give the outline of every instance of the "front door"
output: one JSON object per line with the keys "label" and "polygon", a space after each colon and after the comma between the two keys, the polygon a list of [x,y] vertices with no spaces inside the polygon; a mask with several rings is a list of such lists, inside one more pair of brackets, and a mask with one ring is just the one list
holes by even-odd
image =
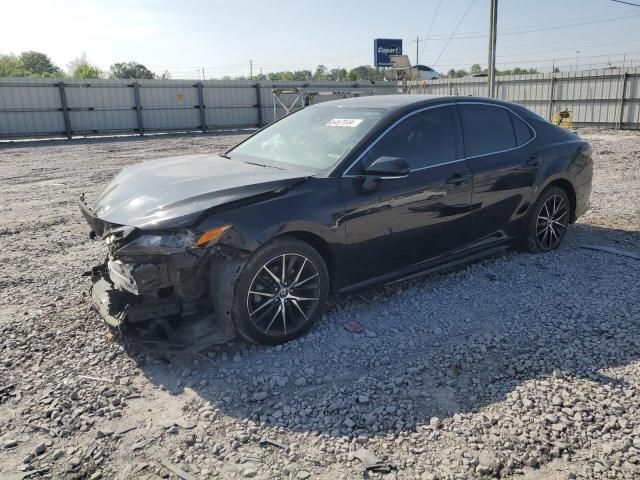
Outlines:
{"label": "front door", "polygon": [[[347,212],[341,220],[346,228],[348,248],[347,262],[348,284],[355,285],[402,270],[418,268],[420,263],[443,256],[465,245],[471,239],[470,222],[472,183],[471,172],[463,158],[459,121],[455,105],[428,108],[409,115],[386,131],[361,157],[357,163],[347,171],[341,180],[341,193]],[[404,158],[412,169],[407,176],[399,178],[382,178],[374,181],[365,174],[365,168],[377,159],[384,156]]]}

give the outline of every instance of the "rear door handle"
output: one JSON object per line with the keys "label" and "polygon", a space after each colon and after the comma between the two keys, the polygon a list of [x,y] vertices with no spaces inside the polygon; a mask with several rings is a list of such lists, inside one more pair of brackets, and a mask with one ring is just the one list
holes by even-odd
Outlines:
{"label": "rear door handle", "polygon": [[449,177],[446,181],[447,184],[459,185],[465,182],[470,180],[473,176],[469,174],[454,174],[453,176]]}
{"label": "rear door handle", "polygon": [[537,166],[542,164],[542,158],[537,156],[531,156],[526,162],[527,165],[532,166]]}

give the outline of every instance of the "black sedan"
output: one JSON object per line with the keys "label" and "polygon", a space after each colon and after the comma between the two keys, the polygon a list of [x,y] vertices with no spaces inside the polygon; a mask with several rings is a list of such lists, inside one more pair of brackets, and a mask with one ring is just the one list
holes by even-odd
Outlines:
{"label": "black sedan", "polygon": [[533,253],[552,251],[561,244],[568,226],[588,209],[592,182],[592,147],[573,133],[556,127],[520,105],[484,98],[393,95],[336,100],[307,107],[267,126],[222,155],[192,155],[144,162],[124,169],[103,192],[92,209],[82,200],[79,205],[94,234],[104,238],[110,249],[105,263],[93,269],[93,298],[102,316],[112,325],[130,325],[145,334],[161,334],[177,344],[202,345],[227,341],[238,334],[253,342],[276,345],[305,333],[321,315],[328,296],[439,270],[516,246]]}

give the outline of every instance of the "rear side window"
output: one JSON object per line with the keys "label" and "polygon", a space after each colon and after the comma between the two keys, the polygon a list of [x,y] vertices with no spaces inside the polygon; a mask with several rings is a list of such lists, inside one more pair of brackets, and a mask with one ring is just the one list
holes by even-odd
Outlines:
{"label": "rear side window", "polygon": [[511,113],[511,117],[516,137],[517,145],[521,146],[525,144],[530,141],[533,137],[533,133],[528,125],[522,120],[517,116]]}
{"label": "rear side window", "polygon": [[499,152],[517,147],[510,111],[504,108],[481,104],[461,104],[460,108],[463,127],[465,148],[467,157]]}
{"label": "rear side window", "polygon": [[400,157],[406,160],[411,169],[433,166],[458,159],[457,148],[457,134],[458,128],[455,107],[451,106],[432,108],[412,115],[401,122],[382,137],[363,157],[362,165],[366,167],[378,158],[382,156]]}

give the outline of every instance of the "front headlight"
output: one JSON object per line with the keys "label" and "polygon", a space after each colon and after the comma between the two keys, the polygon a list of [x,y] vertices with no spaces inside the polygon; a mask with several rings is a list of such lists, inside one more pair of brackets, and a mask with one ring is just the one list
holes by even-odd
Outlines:
{"label": "front headlight", "polygon": [[203,248],[214,244],[232,225],[224,225],[207,231],[203,233],[200,233],[189,230],[182,230],[170,232],[146,233],[139,236],[119,249],[117,253],[126,254],[138,254],[169,253],[181,251],[194,248]]}

